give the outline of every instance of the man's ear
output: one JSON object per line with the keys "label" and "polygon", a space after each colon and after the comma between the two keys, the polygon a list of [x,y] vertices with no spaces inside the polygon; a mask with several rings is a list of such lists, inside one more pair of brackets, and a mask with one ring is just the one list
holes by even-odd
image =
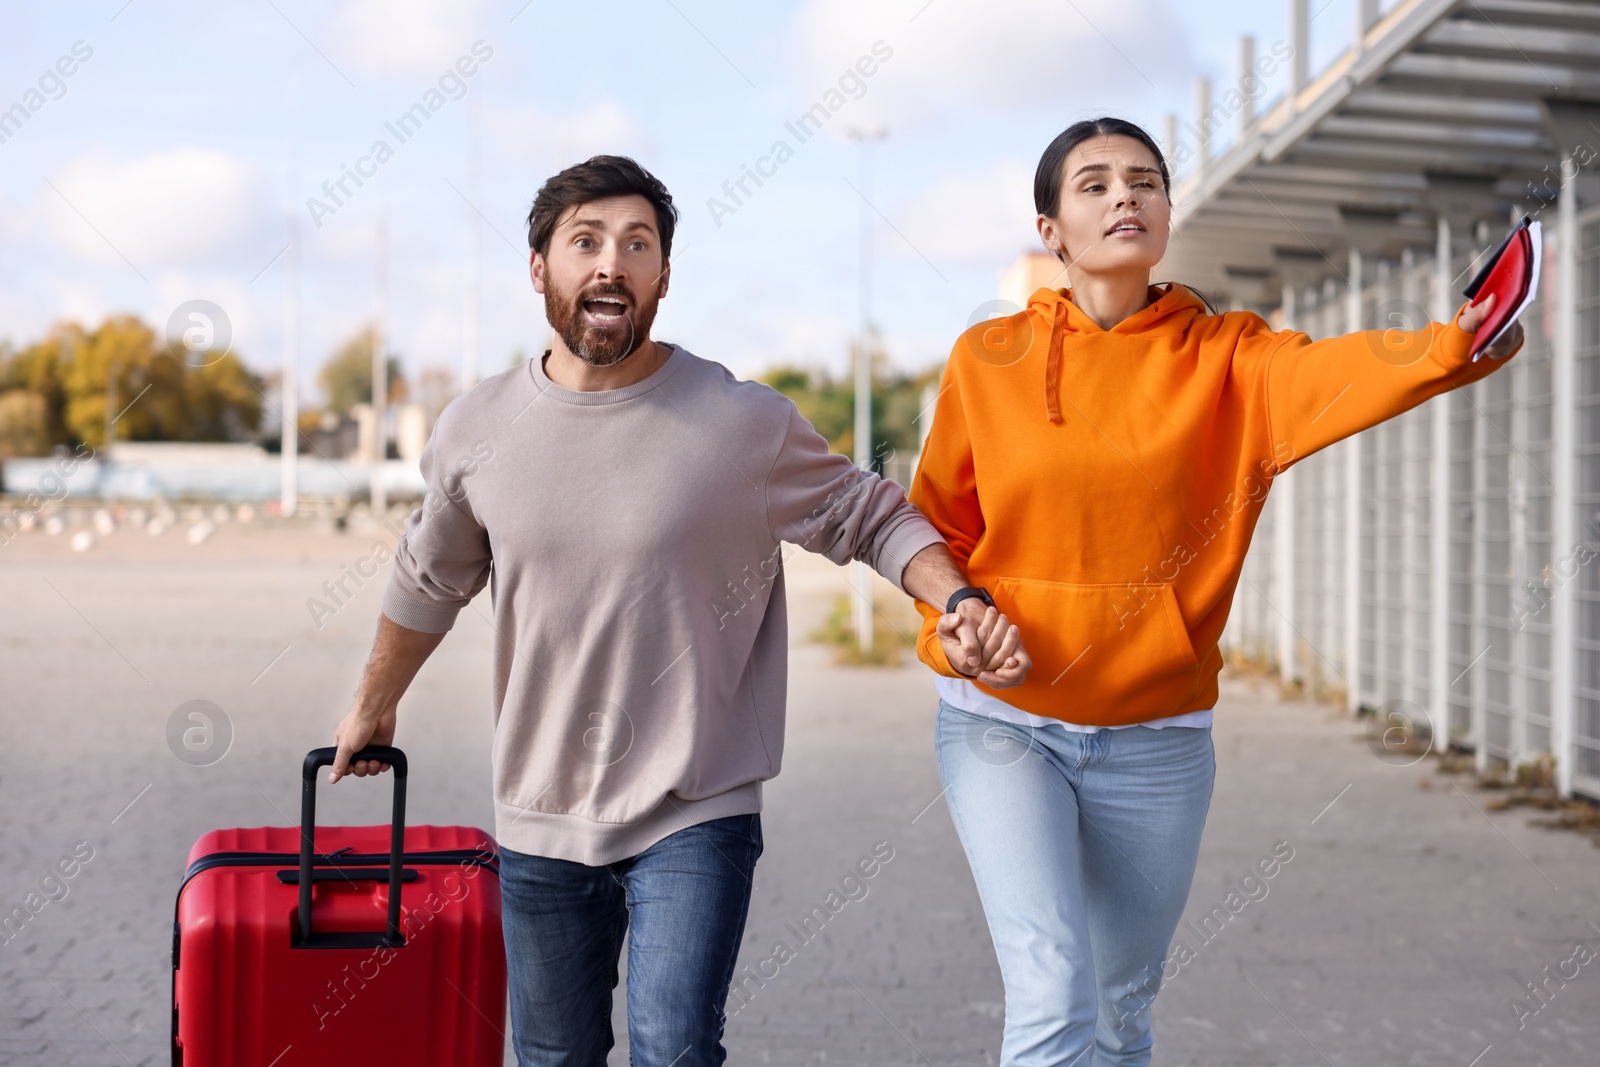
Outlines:
{"label": "man's ear", "polygon": [[665,261],[659,277],[657,298],[658,300],[666,296],[668,291],[670,279],[671,266],[670,259]]}
{"label": "man's ear", "polygon": [[541,294],[545,293],[546,264],[543,257],[535,250],[530,250],[530,276],[535,292]]}

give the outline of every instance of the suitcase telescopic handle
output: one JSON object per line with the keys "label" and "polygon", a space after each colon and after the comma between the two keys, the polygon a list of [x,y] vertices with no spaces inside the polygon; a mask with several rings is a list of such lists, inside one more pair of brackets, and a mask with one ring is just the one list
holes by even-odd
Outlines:
{"label": "suitcase telescopic handle", "polygon": [[[376,761],[389,764],[394,772],[387,927],[379,944],[394,948],[405,943],[400,933],[400,921],[407,758],[401,750],[392,746],[370,745],[351,755],[351,761]],[[316,787],[319,768],[334,763],[338,750],[334,746],[311,750],[305,757],[302,773],[301,831],[298,923],[300,944],[310,946],[312,941],[311,902],[313,882],[312,869]]]}

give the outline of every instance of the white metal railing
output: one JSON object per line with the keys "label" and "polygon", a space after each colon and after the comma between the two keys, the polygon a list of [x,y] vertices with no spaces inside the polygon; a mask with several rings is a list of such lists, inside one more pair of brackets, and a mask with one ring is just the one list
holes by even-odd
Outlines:
{"label": "white metal railing", "polygon": [[[1565,787],[1600,799],[1600,251],[1600,209],[1578,212],[1572,387],[1562,391],[1557,355],[1561,314],[1557,256],[1548,249],[1541,296],[1522,318],[1528,341],[1511,365],[1487,378],[1304,459],[1279,479],[1262,512],[1224,639],[1230,651],[1258,661],[1312,692],[1377,709],[1401,711],[1422,725],[1443,710],[1449,743],[1472,751],[1480,768],[1511,767],[1553,754]],[[1351,265],[1362,284],[1359,303],[1337,279],[1295,294],[1295,326],[1315,338],[1394,325],[1394,307],[1456,308],[1469,259],[1458,234],[1450,272],[1439,272],[1432,256],[1411,253],[1398,263]],[[1571,420],[1571,456],[1559,456],[1562,419]],[[1563,626],[1560,597],[1571,597],[1571,626]],[[1355,606],[1354,663],[1345,626]],[[1561,231],[1555,218],[1546,221],[1552,246]],[[1439,561],[1446,563],[1442,589],[1435,582]],[[1566,521],[1556,510],[1571,501]],[[1352,544],[1359,566],[1349,571]]]}

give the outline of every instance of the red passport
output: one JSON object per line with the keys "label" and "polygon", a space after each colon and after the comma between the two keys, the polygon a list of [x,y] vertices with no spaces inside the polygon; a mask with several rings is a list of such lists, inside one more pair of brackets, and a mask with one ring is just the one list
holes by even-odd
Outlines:
{"label": "red passport", "polygon": [[1510,327],[1536,296],[1542,256],[1542,240],[1540,223],[1525,215],[1502,242],[1463,293],[1475,306],[1492,293],[1496,295],[1496,303],[1488,319],[1478,327],[1471,350],[1473,362]]}

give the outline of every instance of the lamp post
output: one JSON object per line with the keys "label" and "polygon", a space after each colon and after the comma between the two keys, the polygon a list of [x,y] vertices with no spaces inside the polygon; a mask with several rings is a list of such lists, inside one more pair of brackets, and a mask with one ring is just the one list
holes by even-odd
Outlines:
{"label": "lamp post", "polygon": [[299,67],[297,61],[290,73],[288,89],[288,106],[290,123],[287,208],[286,212],[287,244],[283,314],[283,366],[280,381],[281,437],[280,460],[280,513],[285,516],[293,515],[298,507],[298,404],[299,234],[296,196],[298,188],[299,124]]}
{"label": "lamp post", "polygon": [[[871,146],[886,139],[888,130],[880,126],[868,130],[851,128],[847,135],[861,147],[860,229],[861,233],[860,295],[860,330],[854,353],[854,421],[855,461],[861,469],[870,469],[873,458],[871,396],[872,390],[872,363],[875,337],[871,307],[872,240],[871,215]],[[859,559],[855,564],[857,594],[854,615],[861,653],[865,656],[873,650],[874,610],[871,567]]]}
{"label": "lamp post", "polygon": [[466,204],[466,242],[463,287],[463,345],[459,392],[465,393],[477,384],[479,376],[478,360],[479,336],[479,219],[474,205],[477,201],[480,169],[479,124],[477,99],[474,95],[468,109],[469,135],[468,194],[472,201]]}
{"label": "lamp post", "polygon": [[387,278],[386,273],[387,238],[386,237],[386,203],[379,216],[376,234],[376,310],[372,338],[372,380],[371,397],[373,425],[373,448],[370,490],[370,505],[374,518],[379,518],[387,509],[386,486],[384,482],[385,464],[387,457],[387,429],[386,420],[388,404],[387,377],[387,363],[385,352]]}

